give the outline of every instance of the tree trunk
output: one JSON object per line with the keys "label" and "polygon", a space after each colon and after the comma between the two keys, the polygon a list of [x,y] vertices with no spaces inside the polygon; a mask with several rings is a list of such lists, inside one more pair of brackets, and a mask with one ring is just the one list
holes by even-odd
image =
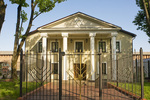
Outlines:
{"label": "tree trunk", "polygon": [[17,62],[19,55],[20,51],[19,53],[17,49],[18,49],[19,36],[18,38],[20,24],[20,20],[21,8],[21,3],[18,7],[17,12],[17,18],[16,31],[15,36],[14,47],[12,59],[12,66],[11,64],[12,68],[12,79],[17,79]]}
{"label": "tree trunk", "polygon": [[20,17],[21,9],[21,5],[18,6],[18,13],[17,16],[18,14],[17,19],[16,32],[15,37],[14,48],[12,60],[12,77],[13,79],[17,79],[17,61],[21,50],[27,36],[28,35],[32,25],[34,13],[35,8],[34,10],[33,2],[32,1],[31,6],[32,4],[31,15],[27,29],[24,36],[26,37],[22,38],[23,39],[19,42],[21,43],[18,43],[19,39],[18,36],[20,24]]}
{"label": "tree trunk", "polygon": [[7,5],[5,5],[3,0],[0,0],[0,31],[1,33],[1,29],[5,18],[5,10]]}
{"label": "tree trunk", "polygon": [[14,53],[13,52],[12,63],[11,62],[12,70],[12,77],[13,79],[17,79],[18,78],[17,75],[17,62],[19,55],[20,54]]}

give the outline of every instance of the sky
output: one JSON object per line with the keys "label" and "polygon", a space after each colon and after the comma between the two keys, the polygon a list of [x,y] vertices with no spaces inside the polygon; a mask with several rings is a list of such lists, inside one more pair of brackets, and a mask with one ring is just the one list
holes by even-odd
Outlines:
{"label": "sky", "polygon": [[[133,41],[133,49],[135,49],[137,53],[139,51],[140,47],[142,47],[144,52],[149,52],[150,50],[150,45],[148,42],[148,36],[143,31],[137,30],[137,26],[134,25],[134,23],[132,23],[139,9],[136,4],[136,0],[68,0],[64,2],[59,4],[56,4],[55,8],[51,11],[47,13],[45,13],[41,15],[34,20],[33,25],[31,29],[31,31],[37,29],[38,27],[54,21],[74,13],[78,12],[82,12],[89,15],[105,21],[116,25],[121,27],[125,30],[133,33],[137,35],[135,39]],[[2,29],[0,36],[0,51],[13,51],[14,40],[14,36],[17,16],[17,5],[13,4],[10,3],[9,0],[4,0],[7,5],[5,20]],[[30,9],[29,7],[24,9],[28,12],[28,19],[30,16]],[[26,21],[24,28],[25,30],[28,23]],[[30,0],[26,0],[28,1]]]}

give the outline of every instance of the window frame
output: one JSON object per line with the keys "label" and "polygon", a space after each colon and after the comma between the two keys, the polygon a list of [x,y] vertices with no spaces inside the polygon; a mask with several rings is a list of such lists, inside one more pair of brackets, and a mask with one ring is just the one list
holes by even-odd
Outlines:
{"label": "window frame", "polygon": [[[102,62],[102,75],[107,75],[107,66],[107,62]],[[105,63],[106,65],[106,74],[103,74],[103,63]],[[97,66],[98,64],[97,69],[97,73],[99,76],[99,61],[98,63]]]}
{"label": "window frame", "polygon": [[[81,52],[85,51],[84,50],[84,40],[75,40],[74,43],[74,50],[76,53],[76,42],[82,42],[82,51]],[[77,52],[79,53],[78,50]]]}
{"label": "window frame", "polygon": [[[58,42],[51,42],[51,50],[52,52],[58,52],[59,45]],[[54,43],[55,49],[53,50],[53,43]],[[56,46],[56,44],[58,45]],[[57,48],[56,48],[57,47]]]}
{"label": "window frame", "polygon": [[[119,40],[117,40],[116,43],[116,53],[120,53],[121,51],[121,41]],[[119,43],[119,51],[117,51],[117,42]]]}
{"label": "window frame", "polygon": [[[43,48],[42,45],[43,47],[42,41],[39,41],[38,43],[38,47],[37,45],[38,49],[37,47],[38,53],[42,53]],[[40,42],[41,44],[41,51],[40,48]]]}
{"label": "window frame", "polygon": [[53,50],[52,52],[52,42],[58,42],[58,50],[60,46],[60,41],[59,40],[55,41],[57,40],[50,40],[50,51],[53,53],[58,53],[59,50],[54,52]]}
{"label": "window frame", "polygon": [[100,48],[99,50],[100,46],[99,43],[101,42],[105,42],[106,46],[105,47],[105,52],[103,52],[103,51],[102,49],[102,53],[105,53],[107,52],[107,40],[101,40],[103,41],[99,40],[97,42],[97,51],[100,52]]}

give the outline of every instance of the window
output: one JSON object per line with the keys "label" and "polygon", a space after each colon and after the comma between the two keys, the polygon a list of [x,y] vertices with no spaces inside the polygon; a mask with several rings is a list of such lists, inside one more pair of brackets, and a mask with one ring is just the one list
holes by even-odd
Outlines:
{"label": "window", "polygon": [[102,52],[106,52],[106,42],[102,41],[100,41],[99,44],[99,53],[101,48],[102,50]]}
{"label": "window", "polygon": [[118,40],[116,43],[116,52],[120,52],[120,42]]}
{"label": "window", "polygon": [[38,52],[41,53],[42,51],[42,42],[38,42]]}
{"label": "window", "polygon": [[52,52],[58,52],[58,42],[52,42]]}
{"label": "window", "polygon": [[80,49],[82,53],[83,51],[83,42],[77,42],[75,43],[76,47],[75,45],[75,51],[80,52]]}
{"label": "window", "polygon": [[58,63],[52,63],[52,73],[54,74],[58,74]]}
{"label": "window", "polygon": [[102,74],[107,74],[106,71],[106,63],[102,63]]}

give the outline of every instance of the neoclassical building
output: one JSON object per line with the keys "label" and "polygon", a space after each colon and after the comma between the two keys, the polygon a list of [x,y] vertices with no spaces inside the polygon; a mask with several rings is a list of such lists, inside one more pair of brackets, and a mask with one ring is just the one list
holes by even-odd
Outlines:
{"label": "neoclassical building", "polygon": [[[78,65],[76,66],[78,66],[80,61],[82,62],[82,64],[86,66],[86,69],[88,69],[86,74],[88,79],[88,71],[94,72],[94,74],[91,74],[92,78],[90,79],[95,80],[97,75],[99,74],[99,62],[98,64],[99,59],[98,58],[95,54],[99,52],[100,48],[102,49],[102,64],[104,77],[108,78],[107,74],[109,70],[117,69],[116,68],[116,59],[123,56],[125,54],[132,55],[133,43],[133,39],[134,39],[136,35],[130,32],[124,30],[120,27],[115,25],[99,19],[83,13],[82,12],[78,12],[60,19],[42,26],[31,32],[30,33],[26,40],[25,50],[26,54],[33,53],[33,54],[38,53],[38,59],[42,58],[44,62],[43,67],[48,68],[51,66],[54,71],[55,68],[55,74],[58,74],[58,66],[59,64],[58,57],[51,56],[49,55],[58,54],[58,50],[59,48],[67,54],[71,53],[72,54],[80,53],[83,54],[90,54],[90,56],[86,57],[82,56],[82,60],[79,61],[78,60],[80,59],[75,56],[71,58],[70,58],[66,56],[63,57],[62,68],[62,74],[63,80],[67,80],[70,74],[66,74],[72,72],[67,72],[70,67],[74,70],[76,68],[72,66]],[[39,66],[41,62],[34,59],[32,62],[35,67]],[[115,77],[116,71],[114,70],[112,75],[115,80]],[[71,77],[75,77],[77,76],[73,73]],[[52,65],[48,64],[51,60]],[[69,60],[71,59],[76,59],[74,60]],[[132,57],[131,60],[132,62]]]}

